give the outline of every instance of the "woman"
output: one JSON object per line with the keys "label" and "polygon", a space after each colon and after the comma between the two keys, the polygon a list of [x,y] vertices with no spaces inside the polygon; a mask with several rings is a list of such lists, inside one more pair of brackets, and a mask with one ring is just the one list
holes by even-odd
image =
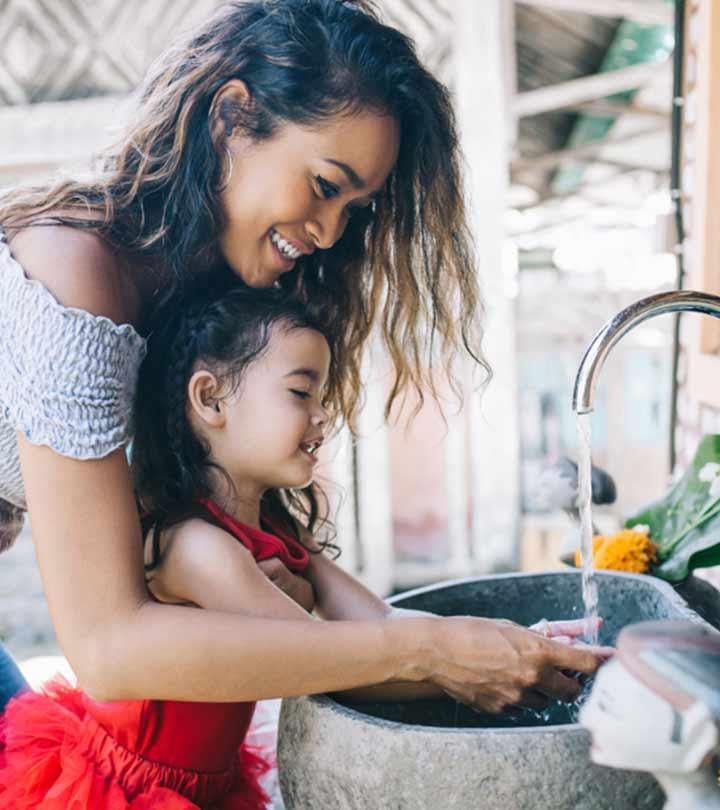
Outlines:
{"label": "woman", "polygon": [[149,314],[166,294],[197,274],[234,272],[249,287],[296,288],[344,338],[327,396],[352,424],[358,400],[360,355],[373,326],[379,326],[397,372],[387,407],[410,386],[420,390],[427,362],[452,370],[451,354],[464,348],[486,369],[477,346],[479,305],[458,176],[457,138],[447,91],[421,67],[407,38],[380,23],[368,3],[331,0],[260,0],[228,5],[156,64],[142,92],[138,115],[96,181],[12,194],[0,208],[7,244],[0,244],[0,384],[0,498],[28,510],[48,602],[61,646],[86,691],[98,700],[141,699],[239,701],[340,690],[389,681],[430,680],[458,699],[490,711],[542,694],[573,698],[579,687],[560,670],[593,672],[598,660],[589,652],[562,645],[507,622],[481,619],[418,617],[394,621],[290,622],[179,608],[150,601],[143,578],[139,522],[123,446],[130,436],[132,397]]}

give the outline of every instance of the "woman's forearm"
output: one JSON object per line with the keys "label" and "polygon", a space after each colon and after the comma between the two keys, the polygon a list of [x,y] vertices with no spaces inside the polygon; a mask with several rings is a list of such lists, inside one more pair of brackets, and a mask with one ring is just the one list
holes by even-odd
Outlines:
{"label": "woman's forearm", "polygon": [[382,621],[354,622],[322,622],[248,618],[232,614],[148,602],[132,615],[118,620],[90,643],[91,647],[81,685],[96,699],[111,700],[146,698],[211,701],[241,701],[339,691],[391,681],[416,681],[426,677],[418,662],[434,658],[427,646],[432,633],[423,618],[402,623]]}
{"label": "woman's forearm", "polygon": [[223,612],[160,604],[150,600],[144,581],[140,529],[124,454],[122,449],[99,461],[78,461],[62,457],[47,448],[32,445],[19,435],[19,446],[34,541],[47,599],[60,644],[83,687],[98,699],[158,699],[238,701],[344,689],[389,680],[412,680],[426,675],[418,670],[428,656],[429,626],[423,622],[398,632],[391,622],[334,623],[255,618]]}

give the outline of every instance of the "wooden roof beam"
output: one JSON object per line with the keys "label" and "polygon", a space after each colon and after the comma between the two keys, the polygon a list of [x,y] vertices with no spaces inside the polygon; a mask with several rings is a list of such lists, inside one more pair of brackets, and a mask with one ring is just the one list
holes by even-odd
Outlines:
{"label": "wooden roof beam", "polygon": [[660,71],[664,70],[667,63],[646,63],[616,70],[599,73],[520,93],[515,97],[515,112],[518,117],[527,117],[600,99],[622,92],[635,89],[657,78]]}
{"label": "wooden roof beam", "polygon": [[[522,157],[512,160],[511,167],[513,172],[531,169],[551,169],[567,160],[581,160],[594,159],[598,152],[606,147],[624,143],[641,138],[662,133],[666,128],[658,124],[620,135],[612,135],[597,141],[590,142],[574,147],[562,149],[532,157]],[[598,162],[604,162],[602,158],[598,158]]]}
{"label": "wooden roof beam", "polygon": [[652,106],[633,103],[625,103],[600,100],[573,105],[568,109],[574,112],[596,116],[617,118],[626,115],[653,119],[668,120],[671,115],[671,107],[666,107]]}
{"label": "wooden roof beam", "polygon": [[587,14],[592,16],[619,17],[639,23],[654,25],[673,25],[674,15],[673,5],[655,0],[515,0],[520,4],[555,11],[563,11]]}

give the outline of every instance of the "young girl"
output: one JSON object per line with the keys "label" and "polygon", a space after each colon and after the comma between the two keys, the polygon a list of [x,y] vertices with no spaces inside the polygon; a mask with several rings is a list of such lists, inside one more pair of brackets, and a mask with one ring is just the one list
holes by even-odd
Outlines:
{"label": "young girl", "polygon": [[[159,328],[151,334],[138,388],[132,465],[145,532],[145,554],[148,588],[158,602],[223,610],[253,616],[311,621],[311,609],[324,619],[388,617],[389,606],[335,566],[312,536],[319,524],[319,490],[312,480],[329,422],[325,393],[332,378],[331,337],[301,305],[278,290],[259,292],[236,287],[230,290],[194,290],[163,314]],[[253,714],[255,703],[202,703],[162,701],[99,702],[57,680],[42,694],[27,694],[10,702],[4,721],[6,744],[4,767],[0,768],[0,805],[18,810],[123,810],[213,808],[248,810],[264,807],[266,799],[257,779],[269,765],[243,742]]]}

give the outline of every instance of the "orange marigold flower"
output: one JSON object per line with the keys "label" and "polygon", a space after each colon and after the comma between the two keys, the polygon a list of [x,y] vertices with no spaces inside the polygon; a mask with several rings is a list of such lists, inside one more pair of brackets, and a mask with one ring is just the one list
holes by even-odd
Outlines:
{"label": "orange marigold flower", "polygon": [[[646,573],[652,563],[657,563],[657,546],[649,538],[647,531],[639,531],[635,529],[624,529],[614,535],[608,536],[594,536],[593,541],[593,564],[596,569],[616,570],[634,573]],[[576,565],[580,566],[582,562],[581,553],[576,550],[575,557]]]}

